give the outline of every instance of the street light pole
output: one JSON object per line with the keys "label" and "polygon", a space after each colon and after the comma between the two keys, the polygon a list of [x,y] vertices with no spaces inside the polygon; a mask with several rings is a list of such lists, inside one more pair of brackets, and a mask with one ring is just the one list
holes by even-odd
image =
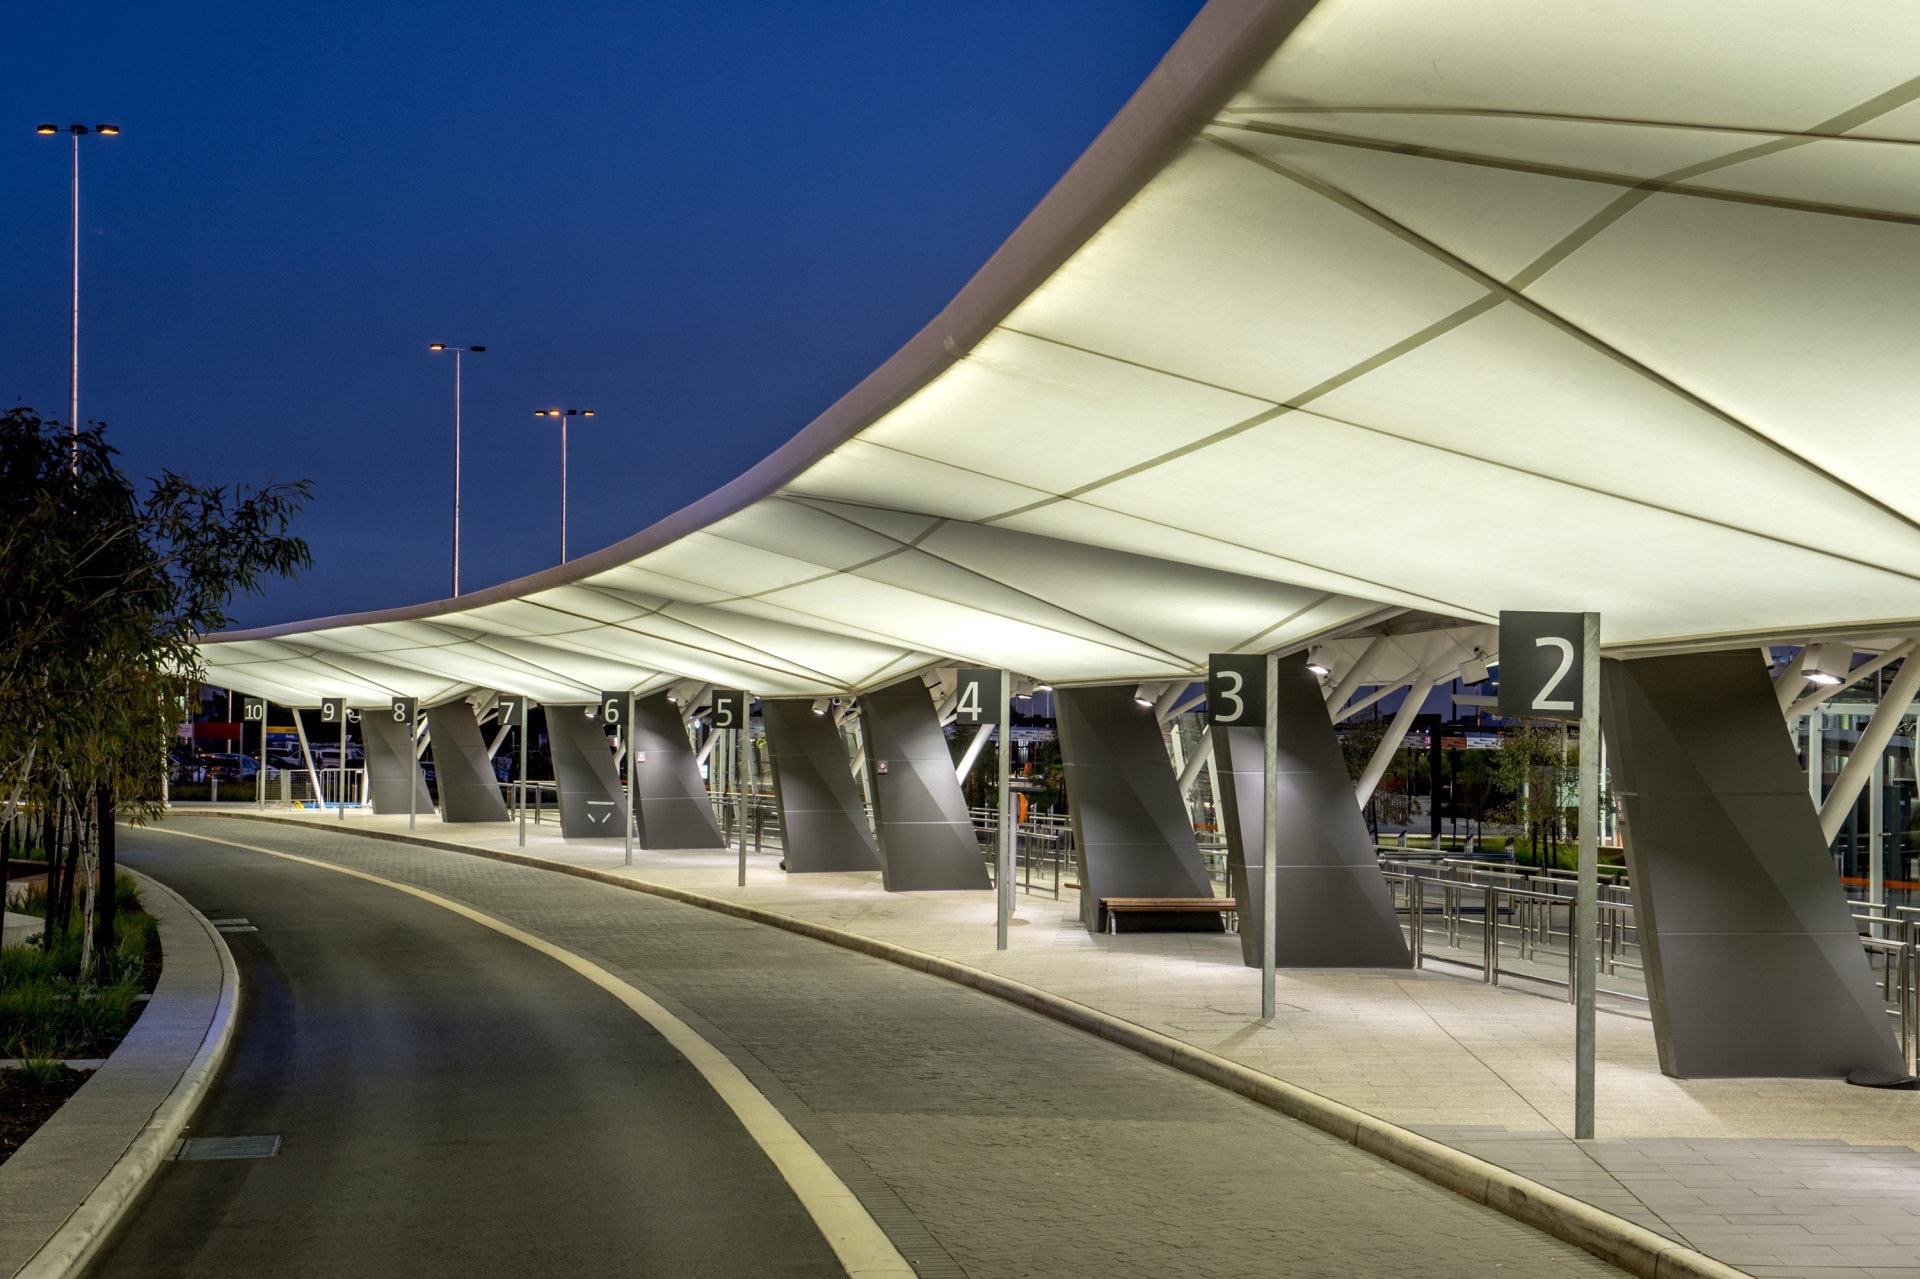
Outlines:
{"label": "street light pole", "polygon": [[[71,139],[72,162],[71,171],[71,282],[69,419],[70,433],[77,436],[79,432],[78,389],[79,256],[80,234],[79,207],[79,139],[91,133],[113,137],[120,133],[120,126],[109,124],[87,125],[75,123],[65,127]],[[40,124],[35,131],[41,136],[55,136],[62,130],[53,124]],[[77,467],[77,444],[74,463]]]}
{"label": "street light pole", "polygon": [[567,563],[568,489],[567,436],[568,419],[575,416],[588,417],[596,416],[593,409],[552,408],[533,411],[536,417],[557,418],[560,423],[562,493],[561,498],[560,562]]}
{"label": "street light pole", "polygon": [[462,375],[461,359],[464,354],[484,352],[487,348],[483,345],[452,347],[442,343],[431,343],[429,349],[434,352],[452,350],[455,355],[456,374],[453,515],[452,566],[452,597],[458,597],[460,593],[459,578],[459,542],[461,505]]}

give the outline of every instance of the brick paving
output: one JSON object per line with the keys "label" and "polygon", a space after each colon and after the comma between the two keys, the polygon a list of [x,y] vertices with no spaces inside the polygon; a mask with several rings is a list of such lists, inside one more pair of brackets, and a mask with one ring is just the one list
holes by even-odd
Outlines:
{"label": "brick paving", "polygon": [[[1405,1276],[1617,1274],[1599,1261],[1332,1138],[1126,1051],[975,992],[791,934],[577,878],[362,838],[327,829],[174,818],[169,827],[275,848],[380,874],[464,902],[593,959],[659,997],[742,1065],[837,1167],[867,1174],[847,1178],[886,1225],[902,1209],[920,1236],[902,1245],[924,1272],[987,1276]],[[164,877],[165,830],[126,836],[145,869]]]}
{"label": "brick paving", "polygon": [[[1294,971],[1279,975],[1279,1014],[1270,1025],[1257,1021],[1258,974],[1241,966],[1235,939],[1197,934],[1088,935],[1078,922],[1074,897],[1021,896],[1009,951],[994,952],[991,894],[884,894],[875,875],[784,876],[769,855],[752,860],[746,889],[736,887],[734,853],[642,853],[624,870],[617,842],[566,842],[536,825],[524,853],[737,900],[947,956],[1100,1008],[1418,1131],[1607,1209],[1759,1276],[1920,1278],[1920,1095],[1851,1088],[1836,1080],[1671,1080],[1660,1074],[1644,1004],[1603,998],[1599,1029],[1598,1142],[1572,1142],[1572,1018],[1563,993],[1523,982],[1496,988],[1443,972]],[[518,852],[511,828],[445,827],[427,818],[421,836]],[[353,817],[347,828],[405,832],[405,818]],[[194,826],[236,840],[255,825],[214,819]]]}

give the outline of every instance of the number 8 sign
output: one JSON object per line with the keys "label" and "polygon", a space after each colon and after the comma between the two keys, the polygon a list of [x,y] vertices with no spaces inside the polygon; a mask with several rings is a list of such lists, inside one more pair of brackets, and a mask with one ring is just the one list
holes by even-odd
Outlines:
{"label": "number 8 sign", "polygon": [[1582,713],[1582,669],[1584,641],[1584,619],[1581,613],[1503,612],[1499,616],[1499,664],[1498,713],[1502,718],[1525,719],[1578,720]]}

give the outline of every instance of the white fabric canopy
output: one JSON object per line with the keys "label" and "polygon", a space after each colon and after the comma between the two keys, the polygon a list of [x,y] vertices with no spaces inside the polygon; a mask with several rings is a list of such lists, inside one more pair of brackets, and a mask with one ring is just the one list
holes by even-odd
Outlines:
{"label": "white fabric canopy", "polygon": [[1912,428],[1920,344],[1920,9],[1890,2],[1541,5],[1534,0],[1213,2],[1094,146],[939,318],[786,447],[724,490],[604,552],[457,601],[208,638],[209,679],[299,705],[327,696],[444,698],[491,687],[558,702],[686,678],[777,694],[859,690],[944,660],[1008,667],[1059,682],[1166,677],[1202,669],[1207,651],[1289,649],[1360,630],[1401,609],[1477,624],[1514,607],[1601,611],[1608,646],[1745,644],[1822,630],[1901,635],[1920,626],[1920,432]]}

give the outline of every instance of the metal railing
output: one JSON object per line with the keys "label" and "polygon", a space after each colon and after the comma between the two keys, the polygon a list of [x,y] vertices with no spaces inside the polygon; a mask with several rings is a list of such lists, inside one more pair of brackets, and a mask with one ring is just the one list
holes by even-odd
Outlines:
{"label": "metal railing", "polygon": [[[1072,869],[1074,848],[1070,822],[1063,814],[1033,813],[1015,828],[1014,853],[1014,885],[1022,892],[1044,891],[1057,901],[1066,883],[1065,876]],[[998,807],[976,807],[969,810],[973,826],[991,877],[997,866]],[[1045,870],[1044,879],[1037,878],[1037,873]]]}
{"label": "metal railing", "polygon": [[[280,774],[282,781],[280,789],[281,802],[300,807],[338,807],[344,802],[348,806],[364,806],[368,801],[368,776],[365,767],[337,767],[308,769],[287,770]],[[315,771],[318,777],[319,789],[315,790]],[[274,788],[270,785],[268,793],[271,797]]]}
{"label": "metal railing", "polygon": [[1907,1073],[1920,1072],[1920,907],[1896,906],[1849,900],[1853,920],[1862,932],[1862,941],[1888,1013],[1895,1026]]}
{"label": "metal railing", "polygon": [[[1384,857],[1380,863],[1417,968],[1431,960],[1479,971],[1487,984],[1498,985],[1503,976],[1520,977],[1565,989],[1570,1003],[1577,992],[1572,924],[1576,885],[1567,877],[1454,858],[1425,861]],[[1623,883],[1602,884],[1599,904],[1598,965],[1600,976],[1643,975],[1631,896]],[[1616,985],[1606,988],[1606,993],[1644,1002],[1645,994]]]}

